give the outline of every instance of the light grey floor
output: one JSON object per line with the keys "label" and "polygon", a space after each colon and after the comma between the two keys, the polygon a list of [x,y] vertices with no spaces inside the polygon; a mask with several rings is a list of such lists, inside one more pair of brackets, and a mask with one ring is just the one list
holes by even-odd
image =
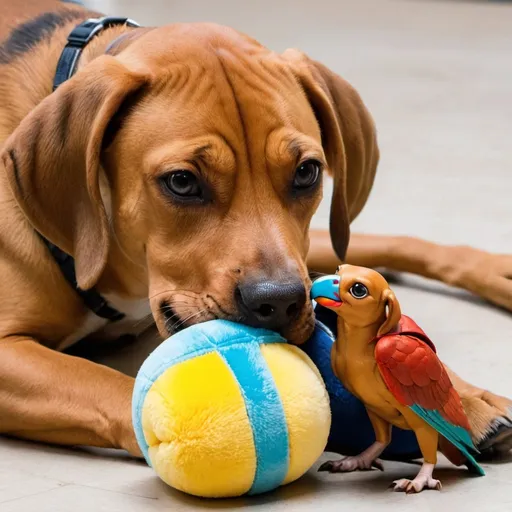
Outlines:
{"label": "light grey floor", "polygon": [[[471,244],[485,249],[512,254],[512,120],[512,4],[382,0],[312,0],[240,2],[233,0],[198,1],[166,0],[95,0],[95,6],[107,13],[130,16],[145,24],[198,20],[218,21],[239,28],[278,50],[293,46],[303,49],[349,79],[359,89],[377,120],[382,150],[380,173],[369,205],[354,226],[361,232],[413,234],[441,242]],[[412,475],[412,466],[386,463],[386,471],[323,477],[313,470],[299,482],[264,498],[216,502],[196,500],[170,490],[143,464],[113,452],[59,449],[0,439],[0,512],[39,512],[142,511],[228,509],[250,506],[252,510],[327,510],[380,511],[414,509],[419,512],[458,510],[486,512],[512,510],[512,463],[486,465],[487,477],[474,480],[443,462],[439,475],[444,484],[443,491],[408,497],[386,491],[387,484],[397,477]],[[406,310],[431,334],[443,359],[466,378],[503,394],[512,395],[512,316],[471,298],[425,281],[408,278],[395,287]],[[115,365],[133,372],[145,349],[129,347]],[[327,226],[327,201],[313,222],[318,226]]]}

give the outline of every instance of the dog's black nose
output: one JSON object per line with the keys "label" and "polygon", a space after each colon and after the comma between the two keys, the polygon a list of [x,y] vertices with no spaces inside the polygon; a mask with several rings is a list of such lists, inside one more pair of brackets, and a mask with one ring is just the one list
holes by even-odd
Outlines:
{"label": "dog's black nose", "polygon": [[303,282],[298,279],[288,279],[286,280],[264,280],[243,282],[239,284],[236,293],[240,309],[245,314],[250,325],[277,330],[287,327],[298,315],[306,301],[306,290]]}

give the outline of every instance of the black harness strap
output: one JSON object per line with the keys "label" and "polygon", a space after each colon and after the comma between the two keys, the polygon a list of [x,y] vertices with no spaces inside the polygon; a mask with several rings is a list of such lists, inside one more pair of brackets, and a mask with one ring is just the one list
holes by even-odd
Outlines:
{"label": "black harness strap", "polygon": [[[60,57],[55,74],[53,86],[53,91],[71,77],[76,71],[78,60],[83,49],[92,38],[106,28],[116,25],[127,25],[133,27],[139,27],[137,23],[127,18],[111,17],[106,17],[98,19],[89,19],[74,28],[68,37],[68,41]],[[114,322],[122,319],[125,315],[112,307],[108,303],[98,292],[95,288],[84,290],[80,289],[77,284],[74,258],[40,235],[50,252],[52,256],[59,266],[63,275],[81,298],[88,309],[98,316]]]}
{"label": "black harness strap", "polygon": [[126,25],[132,27],[138,27],[139,25],[129,18],[111,17],[105,17],[97,19],[92,18],[85,21],[72,30],[67,39],[68,42],[63,50],[58,63],[53,84],[53,91],[64,82],[70,78],[75,73],[79,57],[85,47],[91,39],[105,29],[117,25]]}
{"label": "black harness strap", "polygon": [[63,275],[69,283],[75,290],[89,310],[98,316],[114,322],[122,319],[125,315],[112,307],[108,303],[94,288],[87,290],[83,290],[78,287],[75,271],[75,265],[73,257],[63,251],[42,236],[44,242],[55,260],[59,266]]}

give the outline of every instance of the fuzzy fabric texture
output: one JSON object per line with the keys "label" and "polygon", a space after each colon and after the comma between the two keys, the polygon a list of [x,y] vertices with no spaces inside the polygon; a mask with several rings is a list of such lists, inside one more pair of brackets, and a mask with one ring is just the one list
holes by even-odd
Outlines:
{"label": "fuzzy fabric texture", "polygon": [[147,461],[164,481],[173,487],[191,494],[206,497],[223,497],[262,493],[295,480],[304,474],[321,454],[326,444],[330,427],[329,399],[319,372],[306,354],[273,332],[243,326],[219,319],[189,328],[161,344],[146,360],[137,376],[133,400],[133,421],[139,443]]}

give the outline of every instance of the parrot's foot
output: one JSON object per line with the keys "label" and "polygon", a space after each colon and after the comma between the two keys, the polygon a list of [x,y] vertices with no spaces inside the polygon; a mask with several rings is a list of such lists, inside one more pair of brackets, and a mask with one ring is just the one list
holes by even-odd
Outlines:
{"label": "parrot's foot", "polygon": [[417,476],[414,480],[402,479],[394,481],[391,485],[394,491],[401,492],[405,492],[408,494],[418,493],[425,489],[441,490],[442,486],[440,481],[432,478],[431,476],[430,478],[423,476]]}
{"label": "parrot's foot", "polygon": [[346,457],[337,461],[328,461],[322,464],[318,470],[332,473],[349,472],[359,470],[363,471],[375,468],[383,471],[384,469],[382,463],[378,458],[385,448],[386,444],[376,441],[369,447],[359,455]]}
{"label": "parrot's foot", "polygon": [[361,455],[355,456],[351,456],[335,461],[328,461],[324,463],[319,467],[318,472],[324,472],[335,473],[350,472],[358,470],[363,471],[371,470],[373,467],[382,471],[384,470],[382,463],[379,459],[370,459]]}
{"label": "parrot's foot", "polygon": [[318,471],[324,471],[332,473],[346,472],[350,472],[358,470],[365,471],[374,468],[384,471],[382,463],[378,458],[384,450],[387,444],[377,441],[376,441],[359,455],[346,457],[337,461],[328,461],[321,465]]}
{"label": "parrot's foot", "polygon": [[426,489],[441,490],[442,486],[440,481],[433,478],[432,477],[434,466],[433,464],[424,463],[418,475],[413,480],[403,479],[394,481],[390,486],[395,491],[400,492],[404,492],[408,494],[418,493]]}

